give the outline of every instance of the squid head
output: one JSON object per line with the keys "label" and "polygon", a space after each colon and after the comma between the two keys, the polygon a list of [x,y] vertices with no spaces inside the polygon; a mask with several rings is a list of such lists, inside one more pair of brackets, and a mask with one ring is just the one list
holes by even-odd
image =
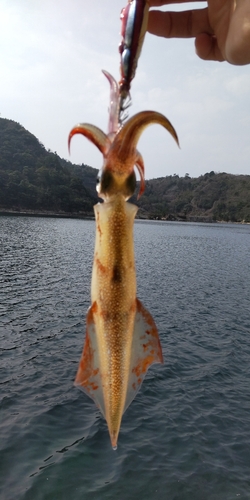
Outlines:
{"label": "squid head", "polygon": [[158,124],[163,126],[172,136],[179,146],[177,134],[174,128],[166,117],[160,113],[152,111],[145,111],[138,113],[125,122],[116,133],[106,134],[97,127],[87,123],[79,124],[72,129],[69,135],[68,143],[69,147],[72,137],[76,134],[82,134],[94,144],[103,155],[104,161],[97,189],[100,197],[107,201],[117,194],[121,194],[126,200],[132,196],[135,190],[136,182],[134,167],[137,167],[140,177],[140,188],[138,198],[142,195],[145,189],[144,170],[144,163],[141,154],[137,151],[136,147],[140,137],[145,128],[152,124]]}

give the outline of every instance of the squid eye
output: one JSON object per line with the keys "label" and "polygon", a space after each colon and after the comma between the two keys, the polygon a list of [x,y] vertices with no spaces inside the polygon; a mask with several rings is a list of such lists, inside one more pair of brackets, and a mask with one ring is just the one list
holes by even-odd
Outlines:
{"label": "squid eye", "polygon": [[110,190],[112,190],[114,182],[112,173],[108,170],[104,170],[101,175],[100,186],[99,184],[102,193],[110,193]]}

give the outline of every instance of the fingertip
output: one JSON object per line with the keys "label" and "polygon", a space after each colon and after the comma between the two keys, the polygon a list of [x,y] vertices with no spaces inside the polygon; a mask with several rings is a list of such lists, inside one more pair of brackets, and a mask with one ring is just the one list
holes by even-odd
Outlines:
{"label": "fingertip", "polygon": [[212,37],[206,33],[201,33],[199,34],[198,34],[195,40],[195,46],[196,54],[202,59],[206,60],[208,59],[212,49]]}
{"label": "fingertip", "polygon": [[201,33],[196,36],[195,43],[195,47],[196,53],[201,59],[206,60],[210,60],[217,61],[221,62],[225,60],[223,56],[222,55],[217,43],[216,37],[212,35],[210,35],[206,33]]}

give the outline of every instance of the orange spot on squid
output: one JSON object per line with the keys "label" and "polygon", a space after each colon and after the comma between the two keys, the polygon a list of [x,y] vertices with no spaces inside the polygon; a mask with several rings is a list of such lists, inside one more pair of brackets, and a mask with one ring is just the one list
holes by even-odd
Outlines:
{"label": "orange spot on squid", "polygon": [[98,385],[94,384],[95,383],[90,383],[90,385],[93,390],[97,390],[98,389]]}
{"label": "orange spot on squid", "polygon": [[95,260],[98,270],[103,274],[107,273],[107,269],[101,262],[98,258],[95,258]]}
{"label": "orange spot on squid", "polygon": [[155,359],[153,355],[148,355],[147,358],[139,360],[137,366],[133,368],[132,372],[136,374],[137,378],[138,377],[142,374],[144,374],[146,373],[149,366],[153,363]]}

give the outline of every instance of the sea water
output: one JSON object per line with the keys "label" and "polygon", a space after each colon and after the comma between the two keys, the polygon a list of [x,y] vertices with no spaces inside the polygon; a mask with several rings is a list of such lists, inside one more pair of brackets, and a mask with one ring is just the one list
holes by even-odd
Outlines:
{"label": "sea water", "polygon": [[124,415],[116,451],[112,450],[106,424],[93,402],[73,385],[84,341],[86,312],[90,303],[90,284],[94,245],[95,221],[0,216],[0,500],[229,500],[250,498],[250,225],[169,223],[165,222],[136,222],[134,231],[137,273],[138,296],[153,316],[158,327],[164,355],[164,365],[157,364],[150,368],[139,393]]}

